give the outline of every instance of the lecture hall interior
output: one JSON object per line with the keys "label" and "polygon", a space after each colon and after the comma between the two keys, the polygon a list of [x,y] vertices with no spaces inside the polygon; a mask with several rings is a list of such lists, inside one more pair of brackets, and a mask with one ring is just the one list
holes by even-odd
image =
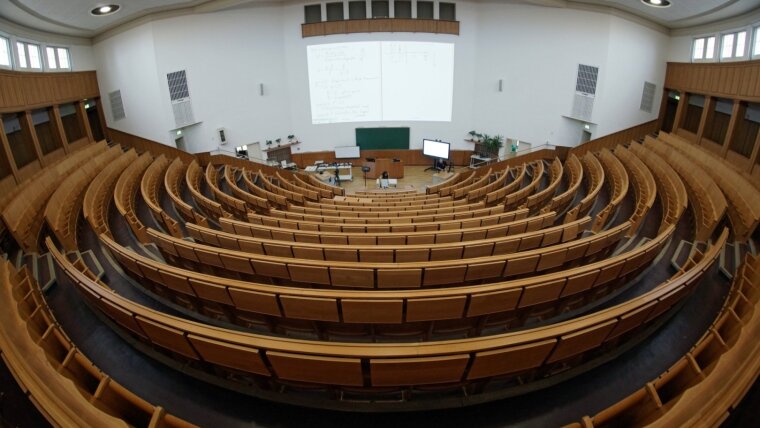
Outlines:
{"label": "lecture hall interior", "polygon": [[760,111],[760,0],[1,0],[0,17],[0,426],[27,427],[507,427],[760,427]]}

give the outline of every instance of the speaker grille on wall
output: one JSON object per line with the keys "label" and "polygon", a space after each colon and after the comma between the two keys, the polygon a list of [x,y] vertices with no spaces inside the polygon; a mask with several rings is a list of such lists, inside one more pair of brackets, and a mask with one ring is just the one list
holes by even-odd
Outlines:
{"label": "speaker grille on wall", "polygon": [[587,65],[579,64],[576,85],[576,91],[590,95],[595,95],[599,68],[597,67]]}
{"label": "speaker grille on wall", "polygon": [[124,107],[120,90],[116,90],[108,94],[109,100],[110,101],[112,120],[117,121],[126,118]]}
{"label": "speaker grille on wall", "polygon": [[640,109],[641,110],[651,113],[652,111],[655,93],[656,87],[655,83],[647,82],[645,80],[642,95]]}
{"label": "speaker grille on wall", "polygon": [[185,70],[181,70],[176,72],[167,73],[167,80],[174,118],[176,127],[179,128],[195,123],[187,79]]}

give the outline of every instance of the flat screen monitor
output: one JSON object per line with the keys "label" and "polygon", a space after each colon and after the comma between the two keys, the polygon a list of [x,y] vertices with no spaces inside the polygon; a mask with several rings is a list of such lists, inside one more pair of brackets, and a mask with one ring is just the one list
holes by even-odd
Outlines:
{"label": "flat screen monitor", "polygon": [[450,143],[431,140],[423,139],[423,154],[427,156],[448,160],[450,151]]}

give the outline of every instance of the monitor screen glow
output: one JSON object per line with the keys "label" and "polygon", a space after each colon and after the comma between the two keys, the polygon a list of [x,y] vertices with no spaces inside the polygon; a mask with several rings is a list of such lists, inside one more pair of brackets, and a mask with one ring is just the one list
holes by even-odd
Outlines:
{"label": "monitor screen glow", "polygon": [[443,142],[425,139],[423,139],[423,154],[427,156],[444,159],[448,160],[450,151],[450,143]]}

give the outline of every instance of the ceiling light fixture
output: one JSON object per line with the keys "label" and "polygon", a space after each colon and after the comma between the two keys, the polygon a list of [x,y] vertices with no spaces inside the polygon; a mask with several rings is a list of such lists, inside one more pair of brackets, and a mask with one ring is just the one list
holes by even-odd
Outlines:
{"label": "ceiling light fixture", "polygon": [[642,3],[649,6],[659,8],[663,8],[670,7],[671,5],[671,1],[667,0],[641,0]]}
{"label": "ceiling light fixture", "polygon": [[114,4],[107,4],[105,5],[97,6],[90,11],[90,14],[97,16],[104,16],[113,14],[120,10],[120,5]]}

